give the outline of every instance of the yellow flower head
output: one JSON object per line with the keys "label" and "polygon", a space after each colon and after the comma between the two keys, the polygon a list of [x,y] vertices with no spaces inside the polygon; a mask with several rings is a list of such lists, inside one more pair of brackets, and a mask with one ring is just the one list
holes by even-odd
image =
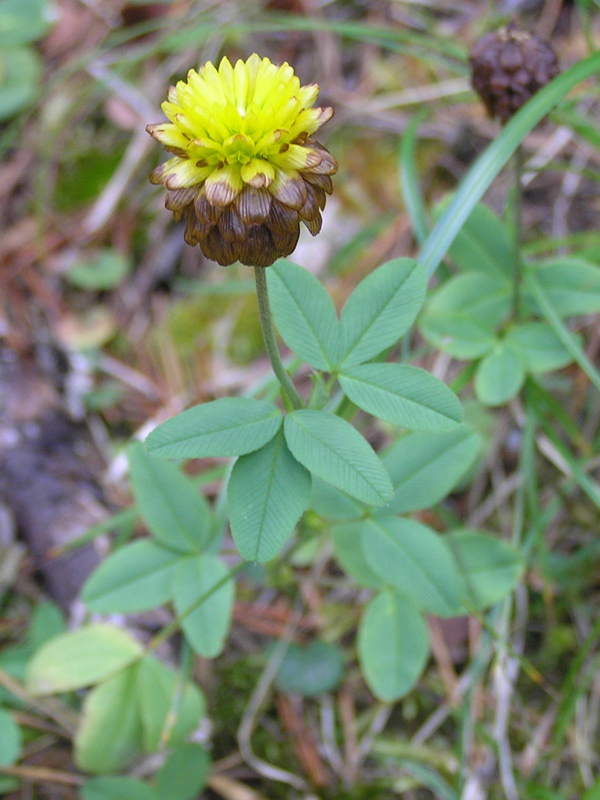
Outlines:
{"label": "yellow flower head", "polygon": [[224,266],[238,260],[247,265],[268,266],[281,256],[288,255],[296,246],[301,221],[314,236],[321,228],[321,213],[327,196],[332,190],[331,175],[338,171],[335,160],[311,135],[332,116],[332,108],[312,108],[318,93],[318,85],[302,86],[288,63],[277,66],[253,53],[246,62],[239,60],[234,66],[224,57],[217,69],[209,62],[170,89],[162,108],[169,122],[149,125],[146,130],[174,156],[151,172],[150,182],[163,184],[168,190],[166,204],[178,220],[184,213],[186,222],[184,238],[191,245],[198,244],[205,255]]}

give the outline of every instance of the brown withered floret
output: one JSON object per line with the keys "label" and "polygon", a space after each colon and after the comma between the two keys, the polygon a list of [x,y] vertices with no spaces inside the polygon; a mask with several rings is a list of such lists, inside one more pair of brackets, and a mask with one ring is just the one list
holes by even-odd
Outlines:
{"label": "brown withered floret", "polygon": [[[198,245],[206,257],[223,265],[229,264],[237,260],[246,265],[268,266],[278,258],[289,255],[295,248],[299,237],[299,226],[302,222],[314,236],[320,231],[322,223],[321,211],[325,208],[326,195],[331,194],[333,188],[331,177],[337,170],[337,163],[319,143],[307,139],[302,146],[312,148],[319,157],[319,162],[299,172],[298,177],[285,183],[274,193],[270,187],[257,189],[246,185],[232,201],[210,204],[203,186],[168,190],[164,206],[172,211],[177,222],[183,216],[185,220],[184,240],[191,246]],[[160,166],[150,178],[153,183],[164,184],[166,180]]]}

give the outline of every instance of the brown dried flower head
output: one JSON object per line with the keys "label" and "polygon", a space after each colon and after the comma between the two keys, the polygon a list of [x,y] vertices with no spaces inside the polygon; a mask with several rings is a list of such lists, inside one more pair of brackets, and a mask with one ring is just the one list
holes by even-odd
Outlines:
{"label": "brown dried flower head", "polygon": [[297,243],[301,221],[314,236],[319,232],[327,194],[332,192],[331,176],[337,171],[337,163],[323,146],[310,137],[333,114],[332,108],[312,108],[318,93],[317,85],[302,86],[289,64],[278,66],[254,53],[246,62],[239,60],[233,67],[226,57],[217,68],[209,62],[170,89],[162,108],[169,122],[147,126],[148,132],[174,155],[150,174],[151,183],[164,185],[168,191],[165,203],[177,219],[185,218],[184,240],[191,245],[198,245],[205,256],[225,266],[239,261],[246,265],[267,267],[280,257],[290,255]]}
{"label": "brown dried flower head", "polygon": [[528,99],[559,73],[559,66],[555,53],[549,45],[532,34],[519,30],[512,24],[484,36],[474,44],[470,54],[470,60],[472,71],[472,85],[483,101],[490,116],[498,119],[504,124],[525,104]]}

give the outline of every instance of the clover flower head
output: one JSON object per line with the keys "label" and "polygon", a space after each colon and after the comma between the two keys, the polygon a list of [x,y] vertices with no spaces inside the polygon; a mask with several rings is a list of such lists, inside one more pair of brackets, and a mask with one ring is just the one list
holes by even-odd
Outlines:
{"label": "clover flower head", "polygon": [[490,117],[499,119],[503,125],[538,91],[559,73],[558,61],[554,52],[548,43],[534,35],[518,28],[512,23],[484,36],[475,43],[470,52],[470,59],[472,74],[472,85],[481,98]]}
{"label": "clover flower head", "polygon": [[198,245],[205,256],[224,266],[239,260],[246,265],[268,266],[281,256],[290,255],[297,243],[301,221],[314,236],[320,230],[326,197],[332,190],[331,176],[337,171],[337,164],[325,148],[310,137],[332,116],[332,108],[312,108],[318,93],[317,84],[302,86],[290,64],[274,65],[269,59],[253,54],[246,61],[238,60],[234,66],[224,57],[217,68],[209,62],[170,89],[162,109],[169,121],[147,126],[147,131],[173,155],[150,174],[151,183],[164,185],[167,190],[166,207],[172,210],[176,219],[185,218],[184,240],[191,245]]}

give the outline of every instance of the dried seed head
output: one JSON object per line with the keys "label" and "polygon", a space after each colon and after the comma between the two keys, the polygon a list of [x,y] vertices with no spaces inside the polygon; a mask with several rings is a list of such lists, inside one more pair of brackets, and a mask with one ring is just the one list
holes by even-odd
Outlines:
{"label": "dried seed head", "polygon": [[533,35],[516,29],[513,24],[484,36],[474,44],[470,54],[470,60],[472,71],[472,85],[483,101],[490,116],[506,123],[530,97],[557,75],[559,71],[558,61],[551,47],[545,42]]}
{"label": "dried seed head", "polygon": [[315,235],[319,230],[326,197],[332,190],[331,176],[337,171],[337,163],[324,147],[311,138],[312,134],[332,116],[331,108],[312,108],[318,93],[317,85],[302,86],[287,62],[278,67],[254,54],[245,62],[239,60],[233,67],[225,57],[217,69],[209,62],[170,89],[162,108],[169,122],[146,126],[148,132],[174,156],[151,172],[150,181],[168,189],[165,204],[178,221],[184,215],[186,243],[200,247],[205,256],[225,266],[237,261],[254,266],[269,266],[279,257],[289,255],[297,245],[300,221]]}

